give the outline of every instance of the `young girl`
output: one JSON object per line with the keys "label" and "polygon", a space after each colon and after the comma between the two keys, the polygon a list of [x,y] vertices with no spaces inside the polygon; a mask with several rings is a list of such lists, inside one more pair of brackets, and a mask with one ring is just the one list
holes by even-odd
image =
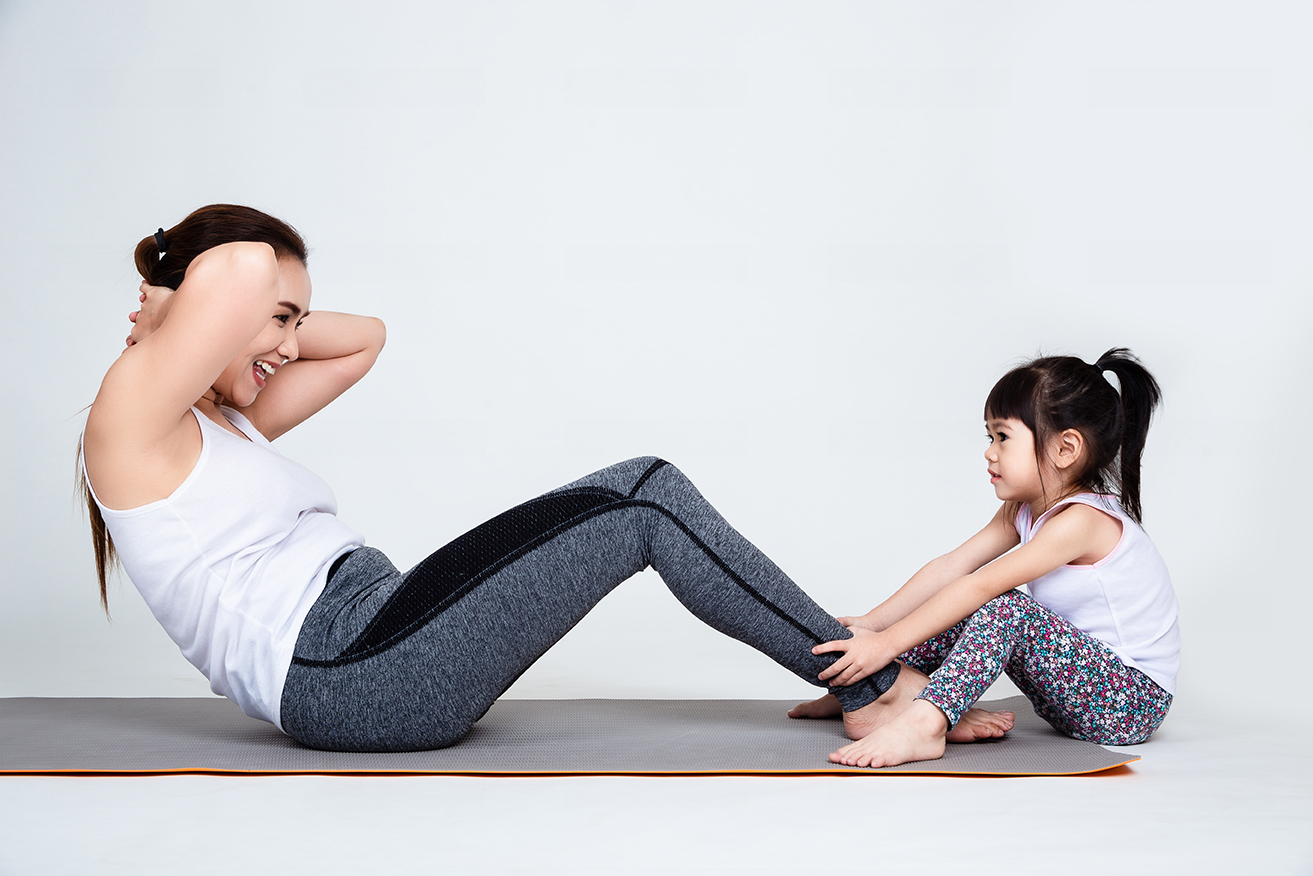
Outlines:
{"label": "young girl", "polygon": [[[1012,714],[966,711],[1004,671],[1047,722],[1066,735],[1107,745],[1145,742],[1162,723],[1171,702],[1179,659],[1178,607],[1165,564],[1141,527],[1140,462],[1151,414],[1161,397],[1157,382],[1127,349],[1109,349],[1093,366],[1073,357],[1042,357],[1008,373],[994,387],[985,403],[988,475],[1002,506],[987,526],[957,549],[927,564],[890,598],[863,616],[838,619],[856,635],[816,646],[815,654],[840,652],[844,655],[818,677],[832,684],[849,685],[898,657],[903,667],[866,736],[830,755],[835,763],[877,767],[942,757],[946,742],[1000,735],[1011,727]],[[792,717],[821,717],[839,712],[836,703],[825,697],[790,711]],[[1120,393],[1104,376],[1115,374]]]}

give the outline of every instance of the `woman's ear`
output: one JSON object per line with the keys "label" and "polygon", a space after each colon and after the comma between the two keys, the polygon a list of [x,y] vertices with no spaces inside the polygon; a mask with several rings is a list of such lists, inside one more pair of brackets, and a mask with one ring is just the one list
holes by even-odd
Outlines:
{"label": "woman's ear", "polygon": [[1077,429],[1066,429],[1057,438],[1057,450],[1054,461],[1059,471],[1069,468],[1081,460],[1085,451],[1085,444],[1083,436]]}

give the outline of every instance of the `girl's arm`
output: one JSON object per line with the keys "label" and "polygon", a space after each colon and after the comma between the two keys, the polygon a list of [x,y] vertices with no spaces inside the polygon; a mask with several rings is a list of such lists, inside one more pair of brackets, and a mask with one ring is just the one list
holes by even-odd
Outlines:
{"label": "girl's arm", "polygon": [[372,368],[386,340],[385,324],[377,318],[325,311],[314,311],[306,315],[296,334],[298,357],[279,368],[252,404],[240,410],[267,439],[272,441],[317,413],[357,382]]}
{"label": "girl's arm", "polygon": [[841,651],[845,654],[818,677],[834,684],[848,685],[883,667],[906,651],[943,632],[969,616],[991,599],[1076,560],[1099,554],[1106,541],[1110,524],[1120,529],[1120,524],[1102,512],[1087,505],[1073,504],[1054,514],[1027,544],[948,584],[907,615],[880,632],[856,629],[853,639],[830,641],[813,649],[816,654]]}
{"label": "girl's arm", "polygon": [[906,617],[949,584],[973,572],[1012,549],[1020,540],[1014,525],[1017,508],[1016,503],[1003,503],[989,523],[977,533],[956,549],[927,563],[893,595],[864,615],[857,617],[842,617],[838,620],[847,627],[854,626],[873,631],[884,630]]}

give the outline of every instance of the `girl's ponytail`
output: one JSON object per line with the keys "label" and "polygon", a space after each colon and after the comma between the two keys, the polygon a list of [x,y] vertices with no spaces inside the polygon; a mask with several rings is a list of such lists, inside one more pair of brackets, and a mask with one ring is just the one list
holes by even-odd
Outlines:
{"label": "girl's ponytail", "polygon": [[1095,365],[1101,372],[1110,371],[1117,376],[1120,387],[1120,410],[1122,422],[1120,445],[1118,449],[1119,468],[1118,479],[1121,490],[1121,505],[1136,522],[1141,522],[1140,479],[1141,459],[1153,410],[1161,403],[1162,393],[1157,381],[1127,348],[1112,348],[1100,356]]}

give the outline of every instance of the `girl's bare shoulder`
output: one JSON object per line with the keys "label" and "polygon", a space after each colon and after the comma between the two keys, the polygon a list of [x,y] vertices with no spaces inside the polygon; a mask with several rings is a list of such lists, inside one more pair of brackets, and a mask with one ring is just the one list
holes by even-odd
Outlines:
{"label": "girl's bare shoulder", "polygon": [[1110,512],[1082,502],[1072,502],[1058,508],[1045,523],[1036,537],[1051,541],[1060,540],[1072,545],[1078,552],[1068,565],[1092,565],[1107,557],[1116,547],[1122,538],[1123,526],[1122,520]]}

